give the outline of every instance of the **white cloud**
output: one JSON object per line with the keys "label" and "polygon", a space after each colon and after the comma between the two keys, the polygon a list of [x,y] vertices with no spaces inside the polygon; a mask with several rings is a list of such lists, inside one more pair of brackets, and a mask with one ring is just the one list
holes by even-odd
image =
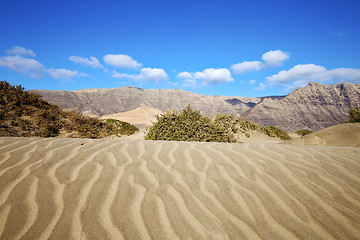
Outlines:
{"label": "white cloud", "polygon": [[138,76],[139,80],[142,81],[154,81],[157,83],[164,80],[168,79],[168,76],[164,70],[159,68],[143,68]]}
{"label": "white cloud", "polygon": [[183,79],[189,78],[193,78],[193,75],[190,73],[186,71],[180,73],[175,77],[180,78],[185,78]]}
{"label": "white cloud", "polygon": [[41,78],[43,75],[45,69],[43,65],[37,61],[33,59],[27,58],[25,58],[21,56],[3,56],[5,57],[0,57],[0,66],[7,67],[17,72],[19,72],[29,76],[32,78]]}
{"label": "white cloud", "polygon": [[60,79],[64,80],[73,78],[74,77],[87,76],[87,75],[83,73],[79,73],[78,71],[73,71],[65,69],[56,69],[50,68],[52,69],[48,69],[47,71],[51,77],[55,78],[56,79]]}
{"label": "white cloud", "polygon": [[131,75],[124,73],[119,73],[115,71],[113,71],[112,77],[119,78],[130,78],[134,80],[134,79],[136,75]]}
{"label": "white cloud", "polygon": [[273,50],[267,52],[262,55],[262,59],[265,63],[265,65],[270,66],[281,66],[284,61],[288,59],[289,59],[289,53],[284,52],[280,50],[271,51]]}
{"label": "white cloud", "polygon": [[89,60],[89,58],[85,58],[77,56],[73,56],[69,57],[69,60],[75,63],[79,64],[86,65],[90,66],[94,68],[103,68],[103,66],[96,57],[91,56]]}
{"label": "white cloud", "polygon": [[24,56],[35,57],[36,55],[32,50],[23,48],[24,47],[18,46],[14,46],[14,47],[5,51],[7,55]]}
{"label": "white cloud", "polygon": [[191,86],[196,87],[199,81],[203,85],[214,85],[219,84],[225,82],[231,82],[234,80],[233,79],[229,70],[230,69],[222,68],[209,68],[207,69],[206,69],[201,72],[190,73],[185,71],[185,72],[178,73],[177,78],[183,78],[183,84],[186,86]]}
{"label": "white cloud", "polygon": [[327,70],[325,67],[313,64],[305,64],[303,65],[299,64],[288,70],[283,70],[278,73],[274,75],[266,77],[268,83],[273,86],[286,86],[290,89],[298,87],[304,87],[308,83],[312,81],[320,81],[318,82],[330,81],[338,83],[339,82],[353,82],[360,83],[360,69],[344,68],[340,68],[331,70]]}
{"label": "white cloud", "polygon": [[322,74],[322,80],[325,81],[334,80],[338,82],[353,82],[360,83],[360,69],[344,68],[339,68],[337,69],[329,70]]}
{"label": "white cloud", "polygon": [[231,67],[231,69],[232,71],[237,74],[242,74],[251,71],[259,70],[264,66],[262,66],[263,64],[259,61],[245,61],[240,63],[234,64]]}
{"label": "white cloud", "polygon": [[0,67],[7,67],[17,72],[24,74],[33,78],[39,78],[43,77],[44,73],[48,73],[52,78],[65,80],[74,77],[88,76],[87,74],[81,73],[77,71],[73,71],[65,69],[56,69],[52,68],[50,69],[46,69],[43,64],[34,59],[25,57],[23,56],[31,56],[35,57],[37,55],[33,51],[19,46],[16,46],[6,51],[9,56],[0,57]]}
{"label": "white cloud", "polygon": [[230,69],[222,68],[215,69],[213,68],[209,68],[207,69],[206,69],[202,72],[196,72],[194,75],[195,78],[201,80],[204,85],[213,84],[219,84],[225,82],[231,82],[234,80],[233,79],[229,70]]}
{"label": "white cloud", "polygon": [[194,87],[194,88],[198,86],[198,82],[193,73],[190,73],[186,71],[180,73],[175,77],[182,79],[183,79],[182,84],[183,86],[188,87]]}
{"label": "white cloud", "polygon": [[146,81],[152,81],[156,83],[158,83],[160,82],[168,79],[168,76],[164,70],[159,68],[142,68],[139,74],[134,74],[118,73],[115,71],[114,71],[112,76],[118,78],[126,78],[137,81],[141,82]]}
{"label": "white cloud", "polygon": [[234,64],[231,67],[231,69],[234,73],[239,74],[243,74],[247,72],[253,71],[257,71],[268,67],[272,67],[281,66],[284,61],[288,59],[289,59],[289,53],[279,50],[272,51],[274,50],[272,50],[267,52],[262,55],[262,60],[264,61],[244,61],[240,63]]}
{"label": "white cloud", "polygon": [[138,61],[133,60],[133,58],[127,55],[117,54],[119,55],[108,54],[103,57],[104,61],[108,64],[119,68],[128,68],[137,69],[142,67],[142,64],[137,62]]}
{"label": "white cloud", "polygon": [[264,91],[266,88],[266,84],[262,83],[259,83],[258,87],[254,88],[254,90],[260,91]]}
{"label": "white cloud", "polygon": [[308,79],[311,81],[315,79],[321,73],[323,73],[327,71],[325,67],[312,64],[307,64],[303,65],[297,65],[289,70],[283,70],[279,72],[279,73],[266,78],[269,82],[274,84],[288,82],[292,82],[297,80]]}
{"label": "white cloud", "polygon": [[183,86],[186,87],[191,87],[195,88],[198,87],[198,80],[194,78],[186,78],[188,79],[184,79],[182,83]]}
{"label": "white cloud", "polygon": [[256,80],[249,80],[249,84],[255,84],[256,82]]}

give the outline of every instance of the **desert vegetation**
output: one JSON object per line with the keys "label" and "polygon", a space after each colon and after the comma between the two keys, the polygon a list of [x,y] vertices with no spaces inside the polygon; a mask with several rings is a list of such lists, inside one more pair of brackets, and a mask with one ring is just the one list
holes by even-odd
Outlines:
{"label": "desert vegetation", "polygon": [[115,120],[100,120],[83,116],[75,113],[62,111],[58,106],[50,104],[37,95],[24,90],[21,85],[13,86],[5,81],[0,81],[0,136],[25,137],[31,137],[35,136],[42,137],[55,137],[59,136],[68,137],[91,138],[101,138],[108,137],[112,135],[131,135],[139,129],[127,123]]}
{"label": "desert vegetation", "polygon": [[212,142],[236,142],[231,130],[229,128],[215,124],[210,117],[201,114],[200,111],[193,110],[189,104],[182,112],[175,111],[168,111],[156,117],[156,121],[153,126],[148,128],[145,134],[145,140],[157,140],[180,141],[189,141]]}
{"label": "desert vegetation", "polygon": [[312,131],[307,129],[300,129],[297,131],[295,132],[300,136],[304,136],[312,133]]}
{"label": "desert vegetation", "polygon": [[267,126],[265,127],[260,127],[261,132],[262,132],[271,137],[279,138],[280,139],[285,141],[286,140],[290,140],[291,138],[287,133],[287,132],[281,129],[274,126]]}
{"label": "desert vegetation", "polygon": [[349,118],[348,122],[351,123],[355,123],[360,122],[360,111],[359,107],[353,107],[349,112]]}
{"label": "desert vegetation", "polygon": [[264,127],[247,120],[235,117],[234,115],[218,114],[213,117],[212,118],[202,114],[197,110],[193,110],[189,104],[182,112],[174,111],[168,111],[156,117],[156,121],[152,126],[148,127],[145,133],[145,139],[150,140],[186,141],[215,142],[238,142],[238,138],[239,134],[243,134],[247,137],[250,137],[249,130],[256,130],[269,136],[278,138],[282,140],[288,140],[292,138],[284,131],[273,126]]}

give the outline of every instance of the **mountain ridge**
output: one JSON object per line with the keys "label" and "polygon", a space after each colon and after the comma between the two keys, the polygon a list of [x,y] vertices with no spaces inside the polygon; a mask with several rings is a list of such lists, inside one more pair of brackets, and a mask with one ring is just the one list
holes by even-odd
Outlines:
{"label": "mountain ridge", "polygon": [[293,131],[303,128],[315,131],[340,123],[346,120],[351,107],[360,106],[360,84],[348,83],[332,84],[326,85],[311,81],[308,85],[302,88],[298,88],[285,96],[251,97],[208,95],[202,95],[180,89],[143,89],[131,86],[127,87],[100,89],[87,89],[72,91],[30,90],[40,95],[49,102],[55,104],[64,109],[72,109],[82,114],[100,117],[130,111],[142,106],[146,106],[163,111],[174,109],[179,111],[186,107],[189,103],[195,109],[200,110],[203,114],[212,115],[219,113],[230,114],[250,120],[262,125],[273,125],[284,129],[288,131]]}

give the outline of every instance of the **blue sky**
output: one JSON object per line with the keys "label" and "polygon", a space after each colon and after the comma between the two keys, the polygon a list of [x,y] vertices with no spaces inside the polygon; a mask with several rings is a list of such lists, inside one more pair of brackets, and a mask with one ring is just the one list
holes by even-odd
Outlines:
{"label": "blue sky", "polygon": [[0,78],[14,84],[20,84],[28,89],[75,90],[87,88],[111,88],[125,86],[134,86],[142,88],[171,88],[182,89],[208,95],[247,96],[285,95],[298,86],[304,86],[310,81],[316,81],[321,83],[360,82],[360,0],[302,0],[202,1],[106,1],[44,1],[2,0],[0,6]]}

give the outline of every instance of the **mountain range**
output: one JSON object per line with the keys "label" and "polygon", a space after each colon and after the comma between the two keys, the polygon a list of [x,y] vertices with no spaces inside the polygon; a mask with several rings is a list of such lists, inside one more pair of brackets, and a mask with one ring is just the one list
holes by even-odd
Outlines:
{"label": "mountain range", "polygon": [[33,92],[40,95],[47,101],[69,111],[74,111],[89,116],[105,118],[109,115],[114,116],[123,114],[127,112],[138,112],[142,111],[160,113],[171,109],[181,110],[189,104],[196,109],[207,115],[213,115],[218,113],[231,114],[250,120],[265,126],[272,125],[288,131],[295,131],[299,129],[307,129],[315,131],[343,122],[348,119],[348,112],[352,107],[360,106],[360,84],[349,83],[333,84],[326,85],[311,81],[307,86],[295,90],[285,96],[253,97],[236,97],[199,95],[195,93],[178,89],[143,89],[135,87],[124,87],[109,89],[88,89],[73,91],[31,90]]}

